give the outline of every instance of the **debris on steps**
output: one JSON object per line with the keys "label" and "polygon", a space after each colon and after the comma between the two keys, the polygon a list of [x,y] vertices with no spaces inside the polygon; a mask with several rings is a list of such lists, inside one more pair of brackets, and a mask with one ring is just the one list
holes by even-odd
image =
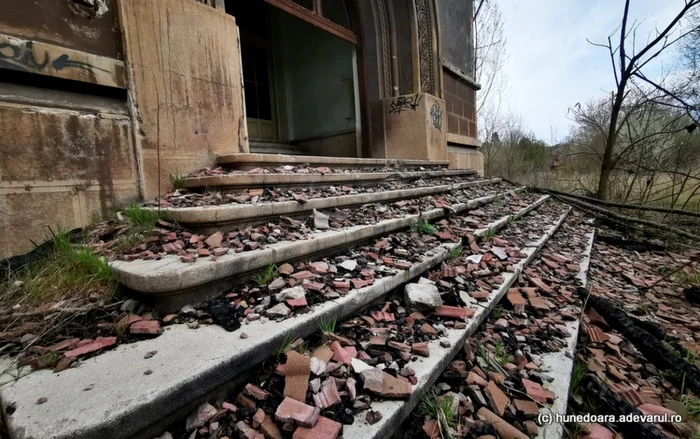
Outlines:
{"label": "debris on steps", "polygon": [[[262,411],[261,417],[269,417],[281,433],[307,434],[299,422],[288,415],[288,407],[295,407],[298,412],[312,414],[314,407],[319,410],[318,417],[329,429],[329,436],[312,436],[335,438],[339,431],[338,425],[344,425],[343,438],[376,437],[378,430],[370,434],[355,428],[367,424],[385,427],[387,419],[398,421],[393,412],[374,408],[385,406],[377,402],[388,399],[410,400],[409,411],[419,399],[415,394],[427,390],[425,373],[439,373],[442,364],[449,362],[448,352],[458,348],[455,342],[466,339],[465,329],[473,324],[473,315],[486,315],[480,307],[473,308],[471,293],[475,294],[484,286],[487,292],[496,287],[505,294],[506,288],[500,284],[520,271],[512,265],[530,259],[529,254],[520,252],[508,242],[498,241],[499,234],[475,242],[479,247],[480,262],[472,262],[474,254],[468,249],[414,285],[431,286],[430,295],[437,289],[445,304],[418,312],[405,302],[405,288],[385,300],[379,301],[360,314],[342,323],[319,321],[321,331],[303,340],[289,340],[282,347],[283,357],[266,361],[262,370],[237,393],[233,394],[221,407],[228,407],[227,420],[217,419],[214,427],[198,431],[195,435],[230,434],[231,426],[254,435],[258,424],[251,416]],[[548,238],[563,219],[561,207],[545,205],[536,213],[524,217],[522,222],[512,222],[501,231],[516,230],[511,233],[525,243],[549,226]],[[445,221],[435,234],[447,233],[449,224],[453,233],[462,224],[458,217]],[[176,437],[190,435],[191,431],[177,431]],[[490,298],[496,302],[503,294]],[[408,287],[409,293],[416,287]]]}
{"label": "debris on steps", "polygon": [[[512,438],[562,438],[563,428],[554,424],[538,425],[540,414],[566,413],[569,383],[582,300],[577,296],[575,287],[584,281],[592,242],[592,227],[586,223],[586,218],[576,212],[571,214],[521,274],[517,283],[510,288],[502,303],[488,317],[438,379],[431,396],[415,410],[404,428],[405,436],[439,438],[441,431],[450,430],[451,436],[475,438],[489,435]],[[432,406],[431,399],[453,401],[452,419],[445,419],[433,410],[425,411]]]}

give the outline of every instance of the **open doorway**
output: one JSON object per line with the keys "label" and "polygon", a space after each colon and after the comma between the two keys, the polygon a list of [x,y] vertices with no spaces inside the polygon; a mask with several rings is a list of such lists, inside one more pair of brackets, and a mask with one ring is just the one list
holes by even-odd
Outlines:
{"label": "open doorway", "polygon": [[235,0],[226,2],[226,12],[234,16],[240,31],[246,114],[251,148],[251,152],[305,154],[331,156],[357,157],[361,155],[361,132],[356,38],[353,32],[345,0]]}

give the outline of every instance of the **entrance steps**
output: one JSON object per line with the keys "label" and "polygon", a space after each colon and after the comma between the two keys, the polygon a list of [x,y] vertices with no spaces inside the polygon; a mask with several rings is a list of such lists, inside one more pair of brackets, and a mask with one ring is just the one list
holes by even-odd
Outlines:
{"label": "entrance steps", "polygon": [[[380,270],[376,265],[374,282],[351,288],[337,298],[326,297],[309,308],[308,312],[278,321],[252,320],[232,333],[214,325],[191,329],[181,324],[166,327],[165,333],[154,339],[123,345],[83,362],[80,366],[57,374],[45,370],[36,372],[4,385],[0,390],[4,407],[13,406],[13,414],[6,420],[11,437],[87,438],[92,437],[157,437],[169,423],[183,418],[206,399],[225,394],[238,384],[245,373],[272,356],[288,338],[304,337],[316,331],[320,321],[342,320],[383,299],[387,294],[443,262],[471,235],[478,241],[498,235],[517,223],[539,217],[538,210],[549,204],[547,195],[512,195],[513,187],[469,199],[449,206],[455,211],[443,208],[425,211],[421,216],[407,216],[401,228],[374,229],[368,243],[354,250],[332,249],[334,261],[360,257],[360,253],[374,252],[390,256],[393,265]],[[443,235],[431,236],[430,244],[421,244],[427,237],[405,230],[411,225],[426,220],[432,221]],[[397,256],[393,250],[383,253],[387,241],[395,246],[404,241],[420,244],[406,256]],[[206,275],[189,275],[197,279],[215,279],[219,276],[238,272],[235,268],[209,270]],[[210,266],[207,260],[187,265],[172,258],[167,265],[174,271],[183,271],[184,267]],[[300,257],[306,263],[323,260],[309,252]],[[155,289],[166,282],[169,275],[152,282]],[[186,287],[187,276],[181,276],[177,288]],[[265,257],[274,260],[276,251],[269,251]],[[148,278],[151,269],[143,269],[143,277]],[[35,404],[39,398],[47,400],[42,404]],[[164,268],[156,268],[157,278]],[[267,286],[255,287],[265,292]],[[240,291],[229,282],[229,288]],[[528,239],[513,237],[524,242]]]}
{"label": "entrance steps", "polygon": [[269,167],[273,168],[290,165],[308,165],[314,167],[324,166],[332,168],[355,168],[370,167],[404,169],[414,169],[422,167],[441,167],[446,168],[450,165],[448,161],[414,160],[384,159],[360,158],[278,154],[234,153],[234,154],[221,155],[217,156],[217,165],[232,169],[252,169],[260,167]]}

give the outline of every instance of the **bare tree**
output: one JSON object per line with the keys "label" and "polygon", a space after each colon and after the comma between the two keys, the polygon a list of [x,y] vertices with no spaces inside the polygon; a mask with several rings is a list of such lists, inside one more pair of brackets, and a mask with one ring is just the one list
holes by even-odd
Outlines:
{"label": "bare tree", "polygon": [[[590,43],[607,49],[612,65],[616,89],[611,93],[610,106],[610,117],[604,133],[605,139],[598,185],[598,198],[605,200],[608,196],[610,176],[617,163],[613,155],[621,130],[625,127],[627,120],[623,110],[633,90],[635,81],[644,83],[663,95],[671,99],[671,105],[689,108],[690,104],[680,95],[659,82],[652,80],[643,73],[643,69],[656,59],[669,48],[692,33],[692,31],[682,29],[682,20],[700,4],[700,0],[685,0],[684,5],[666,27],[657,30],[641,48],[637,49],[637,32],[641,23],[636,21],[629,23],[630,0],[625,0],[622,18],[619,28],[619,41],[614,45],[613,40],[617,30],[608,37],[607,44]],[[626,112],[629,116],[635,112]]]}
{"label": "bare tree", "polygon": [[507,119],[503,99],[503,93],[507,86],[507,80],[503,67],[507,57],[503,18],[497,0],[476,0],[473,19],[474,39],[474,63],[473,68],[475,81],[480,84],[482,88],[477,94],[477,106],[476,110],[479,123],[479,138],[487,142],[492,139],[493,134],[503,130],[504,124]]}

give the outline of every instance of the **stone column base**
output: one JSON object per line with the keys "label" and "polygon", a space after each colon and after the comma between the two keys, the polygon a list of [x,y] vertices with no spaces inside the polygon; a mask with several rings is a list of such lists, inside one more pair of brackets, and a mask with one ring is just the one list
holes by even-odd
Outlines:
{"label": "stone column base", "polygon": [[448,160],[447,149],[445,103],[442,99],[423,93],[414,94],[382,99],[385,146],[385,158],[397,159]]}

